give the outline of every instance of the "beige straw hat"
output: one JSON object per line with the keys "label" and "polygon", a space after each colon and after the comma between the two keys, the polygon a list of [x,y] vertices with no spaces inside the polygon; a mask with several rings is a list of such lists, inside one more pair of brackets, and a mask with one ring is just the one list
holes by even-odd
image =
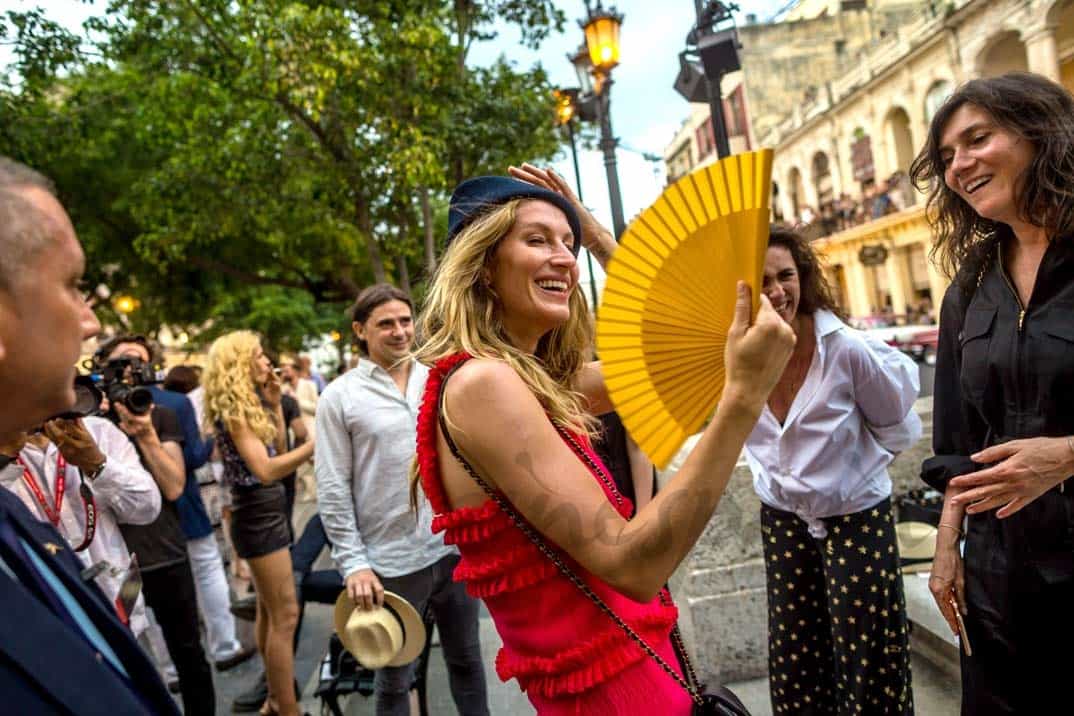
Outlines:
{"label": "beige straw hat", "polygon": [[385,667],[403,666],[413,661],[420,655],[425,643],[426,635],[423,620],[411,604],[401,597],[389,591],[384,591],[384,606],[366,610],[357,608],[345,589],[337,599],[334,609],[335,630],[345,648],[366,668],[375,670]]}
{"label": "beige straw hat", "polygon": [[909,521],[896,523],[896,536],[903,573],[930,571],[936,548],[937,528],[927,523]]}

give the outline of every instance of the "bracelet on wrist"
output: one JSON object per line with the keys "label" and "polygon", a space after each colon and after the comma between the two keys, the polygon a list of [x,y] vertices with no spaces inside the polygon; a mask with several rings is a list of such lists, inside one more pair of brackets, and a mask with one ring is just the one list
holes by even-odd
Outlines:
{"label": "bracelet on wrist", "polygon": [[961,537],[963,535],[963,531],[960,528],[950,524],[942,522],[938,523],[938,527],[945,527],[954,531]]}

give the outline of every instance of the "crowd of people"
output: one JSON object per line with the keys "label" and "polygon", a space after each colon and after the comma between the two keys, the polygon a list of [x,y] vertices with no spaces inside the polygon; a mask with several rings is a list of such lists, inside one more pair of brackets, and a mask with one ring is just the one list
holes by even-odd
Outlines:
{"label": "crowd of people", "polygon": [[[744,451],[760,502],[768,613],[769,686],[775,714],[912,714],[909,636],[888,468],[894,456],[920,439],[917,368],[906,355],[844,322],[805,229],[772,226],[756,312],[749,286],[740,281],[724,354],[725,387],[717,410],[679,471],[656,488],[655,472],[615,415],[597,358],[576,259],[581,246],[605,266],[617,244],[556,173],[527,164],[460,184],[451,197],[446,246],[419,313],[407,293],[380,283],[358,293],[349,315],[362,358],[327,386],[300,358],[278,357],[256,332],[241,330],[220,336],[210,346],[203,371],[179,365],[163,375],[158,347],[144,336],[120,334],[100,342],[91,358],[96,384],[75,379],[81,345],[101,330],[78,285],[86,264],[75,230],[46,178],[22,164],[0,157],[0,391],[8,400],[0,421],[0,689],[12,713],[215,713],[212,665],[222,671],[259,652],[265,673],[235,707],[290,716],[300,713],[293,659],[305,603],[332,603],[339,639],[374,675],[377,714],[410,714],[416,659],[435,623],[459,714],[490,713],[477,624],[483,601],[504,644],[494,666],[500,679],[516,681],[539,714],[747,713],[731,691],[701,686],[677,626],[678,611],[666,583],[704,532]],[[1074,631],[1066,606],[1074,589],[1074,491],[1074,415],[1063,401],[1074,382],[1074,333],[1066,311],[1074,304],[1074,98],[1058,84],[1032,74],[1014,73],[965,83],[937,112],[910,176],[927,193],[939,260],[954,278],[940,313],[931,456],[922,465],[922,478],[945,496],[928,587],[961,646],[963,714],[1049,713],[1062,698],[1063,663],[1050,647]],[[227,542],[252,578],[255,646],[238,641],[227,573],[200,484],[214,479],[224,487]],[[294,502],[315,495],[316,511],[295,540]],[[312,569],[327,548],[336,569]],[[150,657],[158,629],[167,652]]]}
{"label": "crowd of people", "polygon": [[871,181],[863,186],[861,197],[857,200],[844,191],[837,197],[820,202],[819,209],[809,205],[802,207],[798,214],[787,221],[801,230],[809,240],[825,237],[905,209],[915,204],[917,199],[909,175],[898,169],[890,177],[877,183]]}

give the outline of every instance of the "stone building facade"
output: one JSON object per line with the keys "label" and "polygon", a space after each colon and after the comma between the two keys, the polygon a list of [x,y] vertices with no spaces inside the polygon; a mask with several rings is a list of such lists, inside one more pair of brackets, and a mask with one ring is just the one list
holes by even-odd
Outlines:
{"label": "stone building facade", "polygon": [[738,29],[741,46],[740,52],[753,129],[758,137],[763,137],[795,107],[818,100],[827,82],[844,75],[871,45],[893,35],[928,12],[928,3],[921,0],[835,0],[819,2],[802,0],[777,23],[748,23]]}
{"label": "stone building facade", "polygon": [[[811,101],[795,107],[759,139],[759,145],[775,147],[773,200],[776,210],[788,219],[802,216],[807,206],[814,214],[823,204],[844,193],[855,200],[897,172],[905,172],[922,145],[933,113],[958,84],[970,79],[1017,70],[1036,72],[1074,89],[1074,0],[954,0],[936,14],[900,28],[864,53],[850,71],[826,84],[824,91]],[[925,259],[932,242],[918,195],[911,193],[908,200],[919,205],[831,236],[817,244],[827,256],[830,276],[851,316],[864,316],[887,304],[896,315],[923,300],[938,306],[946,282]],[[863,246],[884,246],[888,257],[882,266],[864,266],[858,257]]]}

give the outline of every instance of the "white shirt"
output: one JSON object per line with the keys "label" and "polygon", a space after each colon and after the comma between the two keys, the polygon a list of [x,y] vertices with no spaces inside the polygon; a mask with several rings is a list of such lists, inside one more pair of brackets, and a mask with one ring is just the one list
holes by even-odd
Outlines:
{"label": "white shirt", "polygon": [[187,394],[187,396],[191,403],[194,409],[199,431],[204,435],[210,433],[204,426],[204,387],[199,385]]}
{"label": "white shirt", "polygon": [[[161,494],[155,481],[143,467],[134,446],[126,435],[106,419],[90,417],[82,421],[107,459],[101,474],[90,483],[97,509],[96,534],[87,549],[76,553],[87,568],[104,560],[110,565],[95,578],[108,600],[114,601],[130,563],[130,555],[117,523],[144,525],[153,523],[161,508]],[[74,550],[83,541],[85,527],[85,508],[79,491],[80,477],[78,469],[68,464],[65,473],[65,491],[57,530]],[[44,451],[28,443],[20,452],[20,457],[26,464],[50,505],[54,505],[58,449],[51,442]],[[42,521],[49,521],[44,510],[24,481],[22,467],[14,463],[0,474],[0,483],[19,497],[33,514]],[[143,597],[140,593],[130,616],[130,628],[136,636],[148,626]]]}
{"label": "white shirt", "polygon": [[912,359],[880,340],[843,324],[833,313],[821,310],[814,314],[816,349],[805,380],[781,426],[767,404],[746,443],[745,453],[760,501],[774,508],[795,513],[809,524],[809,532],[818,539],[827,535],[821,518],[849,514],[869,508],[891,494],[891,481],[887,469],[895,454],[914,444],[922,436],[922,424],[912,406],[919,393],[919,371]]}
{"label": "white shirt", "polygon": [[404,396],[389,373],[364,357],[356,367],[328,385],[321,396],[316,415],[315,464],[319,508],[337,567],[344,576],[369,567],[382,576],[392,577],[411,574],[455,551],[431,531],[432,510],[427,501],[421,499],[417,514],[411,511],[409,500],[409,471],[416,452],[416,420],[429,371],[426,366],[413,361]]}

